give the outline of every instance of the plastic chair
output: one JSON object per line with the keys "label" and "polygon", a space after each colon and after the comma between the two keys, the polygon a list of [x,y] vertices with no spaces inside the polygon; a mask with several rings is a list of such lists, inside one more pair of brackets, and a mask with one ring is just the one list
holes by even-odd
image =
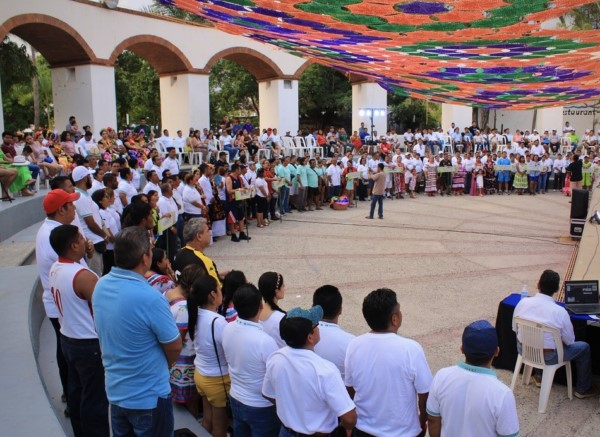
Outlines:
{"label": "plastic chair", "polygon": [[[566,367],[568,399],[572,400],[573,394],[571,367],[570,361],[563,361],[563,346],[559,330],[540,323],[517,317],[513,318],[513,330],[519,330],[521,338],[522,352],[518,357],[511,383],[511,389],[513,392],[522,364],[526,365],[523,372],[523,383],[528,386],[533,368],[542,369],[543,373],[538,408],[538,413],[545,413],[554,377],[556,370],[565,365]],[[558,363],[554,365],[546,364],[544,358],[544,333],[548,333],[553,336],[556,348]]]}
{"label": "plastic chair", "polygon": [[297,148],[292,138],[290,137],[282,137],[283,147],[283,152],[284,156],[290,156],[294,154],[297,152]]}

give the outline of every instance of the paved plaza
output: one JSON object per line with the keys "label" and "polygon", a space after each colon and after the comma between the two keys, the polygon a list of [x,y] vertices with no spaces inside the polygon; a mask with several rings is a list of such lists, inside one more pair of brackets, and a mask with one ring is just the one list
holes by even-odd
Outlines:
{"label": "paved plaza", "polygon": [[[565,274],[575,245],[568,239],[569,198],[552,191],[546,195],[531,196],[441,197],[384,201],[384,220],[367,220],[369,202],[359,202],[358,207],[343,211],[328,210],[286,215],[282,223],[277,222],[264,229],[250,228],[251,243],[219,241],[207,250],[221,271],[233,269],[243,270],[250,281],[256,283],[261,273],[271,270],[282,273],[286,284],[286,298],[279,303],[285,310],[297,306],[310,306],[313,291],[320,285],[330,283],[339,287],[345,298],[340,324],[356,335],[368,330],[361,313],[362,300],[367,293],[379,287],[389,287],[397,292],[403,316],[400,334],[413,338],[422,344],[433,372],[461,360],[460,348],[462,329],[475,319],[486,319],[494,323],[499,302],[508,294],[520,291],[524,283],[532,292],[543,269],[550,268]],[[539,391],[534,385],[517,387],[515,392],[523,436],[593,436],[600,427],[599,398],[568,401],[565,387],[554,384],[546,414],[537,414]],[[506,384],[510,383],[512,372],[501,370],[497,374]]]}

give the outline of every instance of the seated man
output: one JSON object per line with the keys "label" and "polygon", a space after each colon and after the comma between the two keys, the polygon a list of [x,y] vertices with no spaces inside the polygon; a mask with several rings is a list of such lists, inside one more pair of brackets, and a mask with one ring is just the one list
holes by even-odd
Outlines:
{"label": "seated man", "polygon": [[453,366],[442,369],[433,378],[427,403],[429,433],[431,437],[449,436],[478,437],[517,436],[519,432],[519,425],[514,395],[510,388],[500,381],[491,367],[492,360],[499,352],[496,330],[488,321],[480,320],[469,324],[463,331],[461,351],[465,356],[465,361]]}
{"label": "seated man", "polygon": [[[522,299],[516,307],[514,313],[514,317],[518,317],[544,324],[559,330],[563,344],[564,360],[569,361],[574,361],[577,369],[577,380],[575,386],[575,397],[582,399],[598,395],[600,391],[592,385],[591,355],[588,343],[580,341],[575,341],[574,330],[568,313],[566,309],[556,304],[552,296],[558,291],[560,282],[559,274],[551,270],[544,270],[537,285],[539,292],[531,298]],[[545,334],[544,343],[544,356],[546,364],[557,364],[557,359],[556,347],[553,337],[549,334]],[[541,376],[537,370],[534,379],[537,386],[541,386]],[[517,348],[521,353],[521,339],[520,332],[517,332]]]}

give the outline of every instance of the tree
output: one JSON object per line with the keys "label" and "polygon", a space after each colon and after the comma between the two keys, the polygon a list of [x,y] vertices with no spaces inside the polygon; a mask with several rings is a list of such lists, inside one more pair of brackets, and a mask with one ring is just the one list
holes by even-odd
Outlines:
{"label": "tree", "polygon": [[595,2],[597,3],[588,4],[572,10],[560,18],[561,26],[573,30],[595,30],[600,29],[600,2]]}
{"label": "tree", "polygon": [[299,112],[302,125],[312,131],[315,128],[323,128],[330,125],[343,126],[350,126],[352,115],[352,98],[351,85],[344,74],[334,69],[317,64],[312,64],[302,74],[299,81]]}
{"label": "tree", "polygon": [[394,125],[398,131],[404,131],[408,128],[414,129],[431,128],[435,128],[439,127],[441,119],[441,105],[410,97],[402,96],[392,93],[388,93],[388,104],[390,114],[389,118],[390,124]]}

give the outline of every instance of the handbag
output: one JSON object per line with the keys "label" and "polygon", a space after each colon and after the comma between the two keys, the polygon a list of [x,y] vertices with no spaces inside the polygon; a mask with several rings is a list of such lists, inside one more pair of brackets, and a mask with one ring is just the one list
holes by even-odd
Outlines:
{"label": "handbag", "polygon": [[218,352],[215,339],[215,323],[218,317],[215,317],[212,322],[211,327],[211,331],[213,346],[217,360],[224,390],[226,399],[226,409],[228,418],[233,418],[230,402],[229,396],[224,379],[221,366]]}

